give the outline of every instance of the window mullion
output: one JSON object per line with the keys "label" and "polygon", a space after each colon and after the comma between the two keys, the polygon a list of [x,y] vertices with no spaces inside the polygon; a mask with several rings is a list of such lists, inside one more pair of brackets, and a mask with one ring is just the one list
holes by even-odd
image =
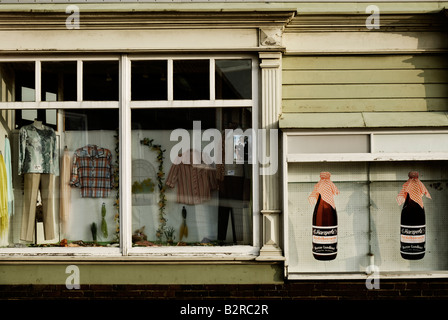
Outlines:
{"label": "window mullion", "polygon": [[174,98],[173,93],[173,59],[168,59],[167,64],[167,83],[168,89],[167,87],[168,93],[168,101],[173,101]]}
{"label": "window mullion", "polygon": [[36,60],[35,63],[35,102],[40,102],[41,100],[41,62],[40,60]]}
{"label": "window mullion", "polygon": [[119,82],[120,94],[119,99],[120,103],[119,120],[119,152],[120,156],[119,161],[119,184],[120,182],[119,189],[120,197],[119,201],[120,215],[120,242],[123,255],[127,255],[129,249],[132,245],[131,240],[131,209],[132,205],[131,200],[131,187],[130,187],[132,175],[131,168],[131,122],[130,99],[130,63],[127,55],[123,55],[120,60],[120,70]]}
{"label": "window mullion", "polygon": [[209,74],[210,80],[210,100],[212,101],[216,99],[215,94],[215,60],[216,59],[212,58],[210,60],[210,76]]}
{"label": "window mullion", "polygon": [[81,60],[78,60],[77,63],[77,101],[82,101],[83,99],[83,65]]}

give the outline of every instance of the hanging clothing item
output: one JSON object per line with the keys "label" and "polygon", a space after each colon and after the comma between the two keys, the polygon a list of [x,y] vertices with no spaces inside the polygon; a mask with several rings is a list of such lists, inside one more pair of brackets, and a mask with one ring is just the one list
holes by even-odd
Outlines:
{"label": "hanging clothing item", "polygon": [[70,211],[71,189],[69,184],[70,182],[70,176],[71,158],[68,149],[65,149],[63,155],[61,162],[60,179],[60,220],[62,232],[64,234],[66,233],[67,225],[68,220]]}
{"label": "hanging clothing item", "polygon": [[320,181],[315,185],[314,189],[310,195],[309,198],[310,203],[314,205],[317,201],[320,193],[323,200],[329,204],[335,209],[334,195],[339,194],[339,190],[335,185],[330,179],[331,175],[329,172],[320,172]]}
{"label": "hanging clothing item", "polygon": [[8,203],[7,180],[7,175],[6,168],[3,156],[0,151],[0,235],[3,236],[8,228],[9,222]]}
{"label": "hanging clothing item", "polygon": [[[185,204],[200,204],[210,199],[211,195],[211,190],[217,190],[216,170],[209,165],[201,164],[192,164],[192,161],[188,161],[190,163],[185,163],[186,161],[181,161],[172,165],[167,177],[166,184],[173,189],[177,185],[177,202]],[[181,157],[189,159],[192,154],[186,154]]]}
{"label": "hanging clothing item", "polygon": [[14,193],[12,181],[12,162],[10,142],[8,138],[5,138],[5,150],[4,159],[6,168],[7,182],[8,204],[8,212],[10,216],[14,215]]}
{"label": "hanging clothing item", "polygon": [[54,205],[54,174],[28,173],[24,175],[24,201],[22,217],[21,240],[32,241],[35,232],[36,218],[36,208],[38,192],[40,189],[43,210],[44,232],[45,240],[51,240],[55,238],[54,217],[54,213],[53,209]]}
{"label": "hanging clothing item", "polygon": [[432,199],[428,191],[424,185],[419,179],[419,173],[416,171],[411,171],[408,175],[409,179],[404,183],[401,190],[396,199],[399,205],[405,202],[408,193],[411,200],[417,203],[423,208],[423,202],[422,198],[424,194],[428,199]]}
{"label": "hanging clothing item", "polygon": [[38,128],[33,124],[30,124],[22,127],[19,131],[20,146],[19,151],[19,162],[18,171],[19,175],[26,173],[47,173],[59,176],[59,157],[55,132],[52,128],[44,125]]}
{"label": "hanging clothing item", "polygon": [[114,176],[113,178],[112,154],[109,149],[99,147],[96,145],[87,145],[76,150],[73,157],[72,165],[72,169],[70,181],[70,186],[80,188],[82,197],[97,198],[104,198],[109,196],[109,192],[113,187]]}

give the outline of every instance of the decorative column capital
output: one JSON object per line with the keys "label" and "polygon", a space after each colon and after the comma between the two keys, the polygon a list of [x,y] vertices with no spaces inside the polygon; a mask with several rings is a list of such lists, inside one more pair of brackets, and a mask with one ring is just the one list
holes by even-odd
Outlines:
{"label": "decorative column capital", "polygon": [[259,43],[260,47],[281,47],[282,45],[283,28],[273,27],[265,27],[259,29]]}

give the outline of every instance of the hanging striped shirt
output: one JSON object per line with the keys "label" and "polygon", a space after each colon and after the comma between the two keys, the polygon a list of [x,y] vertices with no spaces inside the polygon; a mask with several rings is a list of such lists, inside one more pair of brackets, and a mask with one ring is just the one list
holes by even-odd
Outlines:
{"label": "hanging striped shirt", "polygon": [[206,165],[198,165],[182,163],[174,164],[171,167],[167,177],[166,184],[173,189],[177,185],[177,202],[185,204],[200,204],[211,199],[211,190],[217,190],[216,170]]}

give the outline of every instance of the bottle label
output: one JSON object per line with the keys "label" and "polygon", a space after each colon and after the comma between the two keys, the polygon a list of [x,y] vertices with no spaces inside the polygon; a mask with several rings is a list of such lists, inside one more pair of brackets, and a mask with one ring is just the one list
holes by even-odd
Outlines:
{"label": "bottle label", "polygon": [[417,253],[415,254],[421,253],[425,251],[425,242],[426,238],[425,233],[426,229],[425,225],[415,226],[401,225],[400,228],[401,240],[400,238],[401,244],[401,251],[404,253]]}
{"label": "bottle label", "polygon": [[312,251],[316,254],[335,254],[337,251],[337,226],[321,227],[323,226],[312,226],[312,239],[313,247]]}

